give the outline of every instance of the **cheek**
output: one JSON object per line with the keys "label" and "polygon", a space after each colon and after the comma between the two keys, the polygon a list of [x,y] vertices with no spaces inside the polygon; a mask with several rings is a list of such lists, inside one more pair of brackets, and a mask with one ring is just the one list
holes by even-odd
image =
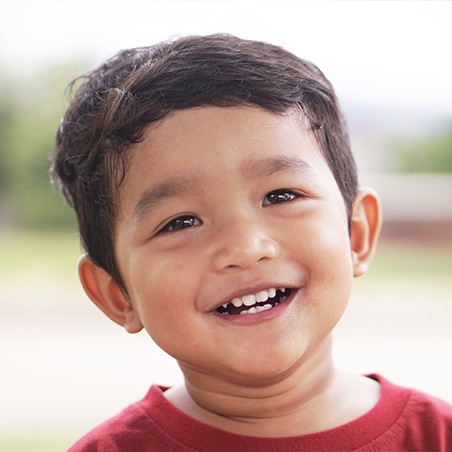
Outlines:
{"label": "cheek", "polygon": [[318,316],[324,321],[336,323],[350,299],[353,277],[353,271],[350,248],[350,241],[347,228],[341,222],[329,220],[315,223],[311,231],[312,237],[306,237],[304,248],[305,255],[310,256],[308,261],[309,283],[307,288],[309,304],[316,308],[313,315]]}
{"label": "cheek", "polygon": [[142,252],[136,253],[130,261],[128,266],[129,270],[129,279],[131,283],[133,292],[138,299],[150,299],[155,300],[155,305],[168,304],[168,307],[177,302],[178,296],[183,296],[185,292],[190,290],[190,281],[196,281],[195,270],[199,265],[189,257],[176,252],[168,253],[156,253],[151,251],[143,250]]}
{"label": "cheek", "polygon": [[[194,269],[198,267],[193,261],[188,261],[179,256],[175,259],[151,258],[143,255],[132,262],[130,266],[131,297],[145,329],[151,337],[159,346],[168,351],[169,343],[177,336],[180,340],[181,336],[191,334],[187,330],[187,318],[196,319],[196,301],[199,285],[199,277]],[[179,331],[181,335],[174,335],[174,331]]]}

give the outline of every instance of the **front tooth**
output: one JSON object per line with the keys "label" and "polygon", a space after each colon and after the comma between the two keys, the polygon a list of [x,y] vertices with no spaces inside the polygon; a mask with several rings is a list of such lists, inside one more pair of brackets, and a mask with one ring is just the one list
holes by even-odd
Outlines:
{"label": "front tooth", "polygon": [[243,304],[241,299],[239,298],[235,298],[230,302],[234,305],[233,306],[237,308],[242,306]]}
{"label": "front tooth", "polygon": [[276,293],[276,289],[274,288],[272,288],[268,290],[268,297],[271,298],[275,297]]}
{"label": "front tooth", "polygon": [[247,295],[241,298],[242,301],[245,306],[251,306],[255,304],[256,303],[256,299],[254,295]]}
{"label": "front tooth", "polygon": [[262,292],[258,292],[255,296],[256,302],[263,302],[267,301],[267,300],[269,296],[267,292],[268,291],[260,291]]}

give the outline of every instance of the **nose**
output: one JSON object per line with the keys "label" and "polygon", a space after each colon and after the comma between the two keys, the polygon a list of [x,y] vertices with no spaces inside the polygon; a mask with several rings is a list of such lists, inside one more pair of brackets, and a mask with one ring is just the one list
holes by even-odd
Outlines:
{"label": "nose", "polygon": [[244,218],[234,219],[230,219],[215,236],[215,246],[213,254],[213,262],[214,268],[218,271],[233,269],[249,269],[259,263],[272,260],[280,254],[280,247],[277,241],[272,237],[268,230],[261,225],[256,221]]}

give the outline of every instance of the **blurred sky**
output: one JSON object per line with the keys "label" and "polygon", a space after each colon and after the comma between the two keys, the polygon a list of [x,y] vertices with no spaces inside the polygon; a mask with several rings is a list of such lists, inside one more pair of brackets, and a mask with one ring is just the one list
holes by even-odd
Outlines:
{"label": "blurred sky", "polygon": [[92,61],[93,67],[121,48],[146,45],[177,35],[227,32],[246,38],[259,39],[282,45],[302,57],[311,60],[319,66],[333,82],[340,98],[350,103],[392,107],[415,111],[452,115],[452,1],[444,1],[257,1],[189,1],[38,1],[19,1],[0,2],[0,71],[18,77],[50,63],[65,63],[75,59]]}

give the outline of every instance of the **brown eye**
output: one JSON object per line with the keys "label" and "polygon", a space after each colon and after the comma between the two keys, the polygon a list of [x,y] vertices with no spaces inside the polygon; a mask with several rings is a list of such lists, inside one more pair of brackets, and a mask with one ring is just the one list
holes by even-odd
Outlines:
{"label": "brown eye", "polygon": [[171,232],[178,231],[184,229],[193,227],[202,224],[200,220],[196,217],[191,215],[187,215],[178,217],[169,222],[160,232]]}
{"label": "brown eye", "polygon": [[289,202],[299,197],[298,195],[291,191],[284,189],[276,190],[271,192],[267,194],[263,201],[263,206],[282,203]]}

